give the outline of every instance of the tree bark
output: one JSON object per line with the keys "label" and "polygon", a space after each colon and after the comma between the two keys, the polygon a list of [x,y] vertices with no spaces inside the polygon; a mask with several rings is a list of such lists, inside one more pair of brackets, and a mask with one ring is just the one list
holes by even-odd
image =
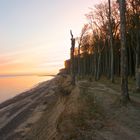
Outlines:
{"label": "tree bark", "polygon": [[121,38],[121,95],[122,99],[121,97],[123,103],[125,103],[129,101],[128,85],[128,74],[127,69],[128,71],[127,60],[127,56],[126,41],[126,19],[125,14],[126,8],[126,4],[125,0],[119,0],[120,12],[120,24],[121,28],[120,26]]}

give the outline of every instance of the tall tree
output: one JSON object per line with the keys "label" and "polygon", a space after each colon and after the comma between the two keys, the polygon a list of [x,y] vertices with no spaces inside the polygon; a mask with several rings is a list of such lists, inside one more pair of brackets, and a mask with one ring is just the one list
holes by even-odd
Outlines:
{"label": "tall tree", "polygon": [[71,71],[72,81],[72,85],[75,85],[75,69],[74,64],[75,64],[74,60],[74,56],[75,44],[75,38],[73,37],[72,30],[70,30],[71,40]]}
{"label": "tall tree", "polygon": [[127,59],[127,55],[126,40],[126,18],[125,14],[126,10],[126,1],[124,0],[119,0],[120,12],[120,25],[121,41],[121,88],[122,102],[124,102],[124,103],[128,101],[129,101],[128,85],[128,72]]}
{"label": "tall tree", "polygon": [[[137,34],[137,40],[136,53],[136,65],[135,69],[136,73],[135,71],[136,83],[136,89],[139,93],[140,89],[140,41],[139,43],[140,37],[140,31],[138,31]],[[139,28],[139,30],[140,30],[140,29]]]}
{"label": "tall tree", "polygon": [[111,7],[111,2],[112,1],[108,0],[108,4],[109,10],[108,14],[109,26],[109,34],[110,48],[111,61],[110,65],[111,63],[110,70],[110,74],[111,82],[114,82],[114,57],[113,44],[113,38],[112,25],[112,20]]}

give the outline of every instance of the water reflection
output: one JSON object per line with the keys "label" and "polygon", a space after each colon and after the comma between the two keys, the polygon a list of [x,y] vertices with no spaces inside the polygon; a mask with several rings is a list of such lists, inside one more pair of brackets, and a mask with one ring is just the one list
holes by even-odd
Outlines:
{"label": "water reflection", "polygon": [[36,85],[40,82],[52,79],[54,77],[50,76],[13,76],[15,77],[11,76],[13,77],[1,77],[0,80],[0,103],[8,99],[13,97],[18,94],[26,90],[27,90]]}

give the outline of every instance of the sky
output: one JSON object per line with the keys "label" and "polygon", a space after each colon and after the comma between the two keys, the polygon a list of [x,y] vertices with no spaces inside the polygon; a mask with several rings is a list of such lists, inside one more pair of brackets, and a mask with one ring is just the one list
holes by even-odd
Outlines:
{"label": "sky", "polygon": [[85,16],[85,14],[89,12],[89,7],[92,7],[100,1],[94,0],[0,0],[0,74],[31,73],[37,73],[56,74],[59,70],[59,69],[64,67],[64,60],[69,59],[70,49],[70,34],[69,32],[71,28],[75,37],[80,34],[82,26],[87,22]]}

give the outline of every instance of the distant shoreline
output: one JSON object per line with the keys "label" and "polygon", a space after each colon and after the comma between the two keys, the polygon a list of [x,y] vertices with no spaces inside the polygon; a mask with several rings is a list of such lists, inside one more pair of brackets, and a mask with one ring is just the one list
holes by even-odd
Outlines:
{"label": "distant shoreline", "polygon": [[55,78],[55,75],[2,75],[4,76],[0,76],[0,84],[1,82],[0,89],[0,104],[11,98],[12,98],[22,93],[23,92],[27,91],[37,86],[41,83],[49,80]]}
{"label": "distant shoreline", "polygon": [[44,76],[50,76],[55,77],[57,75],[51,75],[47,74],[49,75],[45,74],[47,75],[43,74],[9,74],[11,75],[7,74],[9,75],[0,75],[0,78],[7,78],[14,77],[27,76],[41,76],[39,77]]}

